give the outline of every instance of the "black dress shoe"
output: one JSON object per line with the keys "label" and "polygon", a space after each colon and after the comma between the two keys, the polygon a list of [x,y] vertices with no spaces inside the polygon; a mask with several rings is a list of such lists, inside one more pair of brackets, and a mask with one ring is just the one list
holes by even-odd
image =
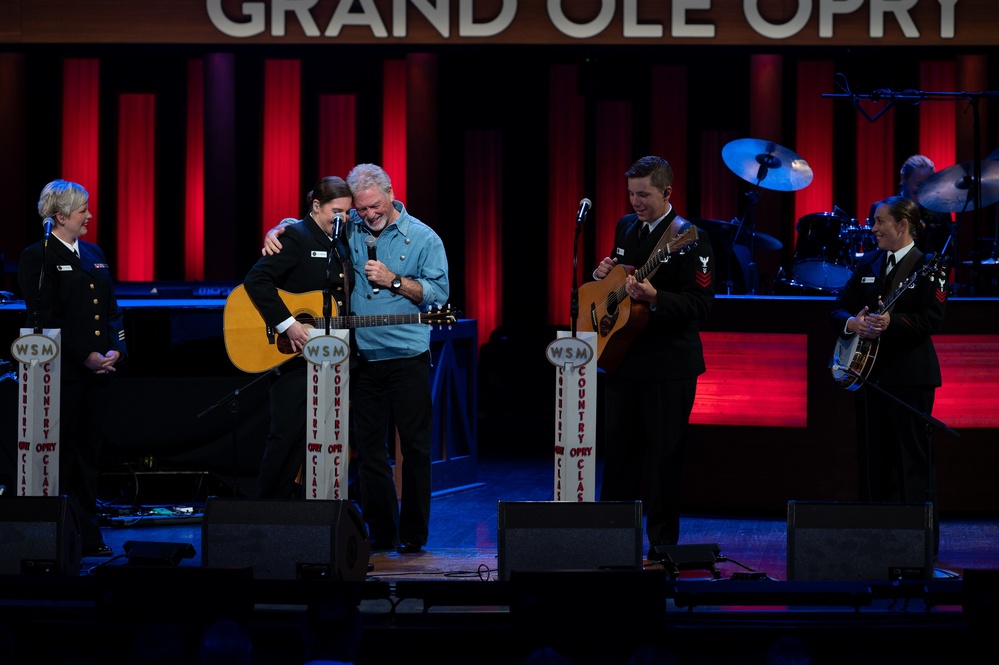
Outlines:
{"label": "black dress shoe", "polygon": [[113,555],[113,551],[111,547],[103,543],[95,545],[85,546],[82,553],[82,557],[109,557]]}
{"label": "black dress shoe", "polygon": [[422,551],[422,545],[417,544],[405,542],[398,546],[396,551],[400,554],[407,554],[418,553]]}

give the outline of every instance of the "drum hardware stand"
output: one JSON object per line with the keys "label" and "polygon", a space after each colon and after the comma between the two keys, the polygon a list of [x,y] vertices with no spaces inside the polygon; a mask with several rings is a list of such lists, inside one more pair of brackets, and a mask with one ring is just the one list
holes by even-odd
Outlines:
{"label": "drum hardware stand", "polygon": [[[749,203],[741,218],[732,219],[737,224],[729,248],[729,273],[731,277],[731,259],[746,220],[749,219],[749,262],[747,268],[747,293],[754,296],[757,292],[759,280],[755,255],[755,207],[760,200],[757,184],[752,191],[745,193]],[[764,174],[760,179],[765,176],[766,166],[761,164],[760,169]]]}
{"label": "drum hardware stand", "polygon": [[[807,186],[813,180],[813,173],[806,161],[793,152],[771,141],[756,139],[737,139],[726,144],[722,150],[723,162],[738,176],[753,185],[753,190],[747,193],[749,204],[743,217],[738,223],[732,246],[733,251],[746,220],[749,219],[749,270],[747,292],[757,294],[759,277],[755,257],[756,234],[754,212],[759,199],[759,187],[780,191],[794,191]],[[780,242],[773,238],[773,245],[766,249],[780,249]]]}

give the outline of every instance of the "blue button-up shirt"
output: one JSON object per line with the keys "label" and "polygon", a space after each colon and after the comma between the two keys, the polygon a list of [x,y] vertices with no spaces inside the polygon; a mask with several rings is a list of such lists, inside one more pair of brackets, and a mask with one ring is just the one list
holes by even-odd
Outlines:
{"label": "blue button-up shirt", "polygon": [[[448,263],[442,241],[432,228],[408,214],[401,202],[395,200],[393,204],[400,213],[399,217],[379,234],[376,249],[376,258],[395,274],[419,282],[423,291],[423,299],[419,304],[382,286],[376,294],[367,279],[363,268],[369,256],[365,238],[370,233],[357,212],[351,209],[350,220],[353,225],[349,243],[354,272],[350,298],[351,310],[356,315],[410,314],[424,312],[435,306],[442,307],[447,304],[449,297]],[[430,326],[420,323],[413,324],[361,327],[355,329],[355,346],[362,357],[373,361],[416,356],[429,350]]]}

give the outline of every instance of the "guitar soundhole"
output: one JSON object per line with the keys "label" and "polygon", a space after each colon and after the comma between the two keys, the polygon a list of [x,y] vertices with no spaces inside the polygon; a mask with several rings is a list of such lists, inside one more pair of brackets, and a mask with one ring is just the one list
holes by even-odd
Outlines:
{"label": "guitar soundhole", "polygon": [[[290,355],[296,353],[293,349],[290,341],[285,333],[277,335],[276,346],[279,352],[283,354]],[[310,313],[295,313],[294,316],[297,321],[308,327],[316,328],[317,318]]]}
{"label": "guitar soundhole", "polygon": [[599,324],[599,332],[601,336],[606,336],[612,333],[618,317],[618,302],[612,293],[607,300],[607,315],[601,318]]}

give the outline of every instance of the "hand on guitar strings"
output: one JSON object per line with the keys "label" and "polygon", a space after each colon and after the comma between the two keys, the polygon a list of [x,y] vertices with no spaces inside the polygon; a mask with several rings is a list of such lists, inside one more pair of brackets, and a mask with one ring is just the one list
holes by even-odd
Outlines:
{"label": "hand on guitar strings", "polygon": [[633,274],[629,274],[626,278],[625,287],[628,294],[631,299],[637,301],[654,302],[657,292],[647,279],[640,282],[635,278]]}
{"label": "hand on guitar strings", "polygon": [[309,334],[306,326],[299,321],[295,321],[284,333],[290,343],[293,352],[300,352],[309,341]]}

